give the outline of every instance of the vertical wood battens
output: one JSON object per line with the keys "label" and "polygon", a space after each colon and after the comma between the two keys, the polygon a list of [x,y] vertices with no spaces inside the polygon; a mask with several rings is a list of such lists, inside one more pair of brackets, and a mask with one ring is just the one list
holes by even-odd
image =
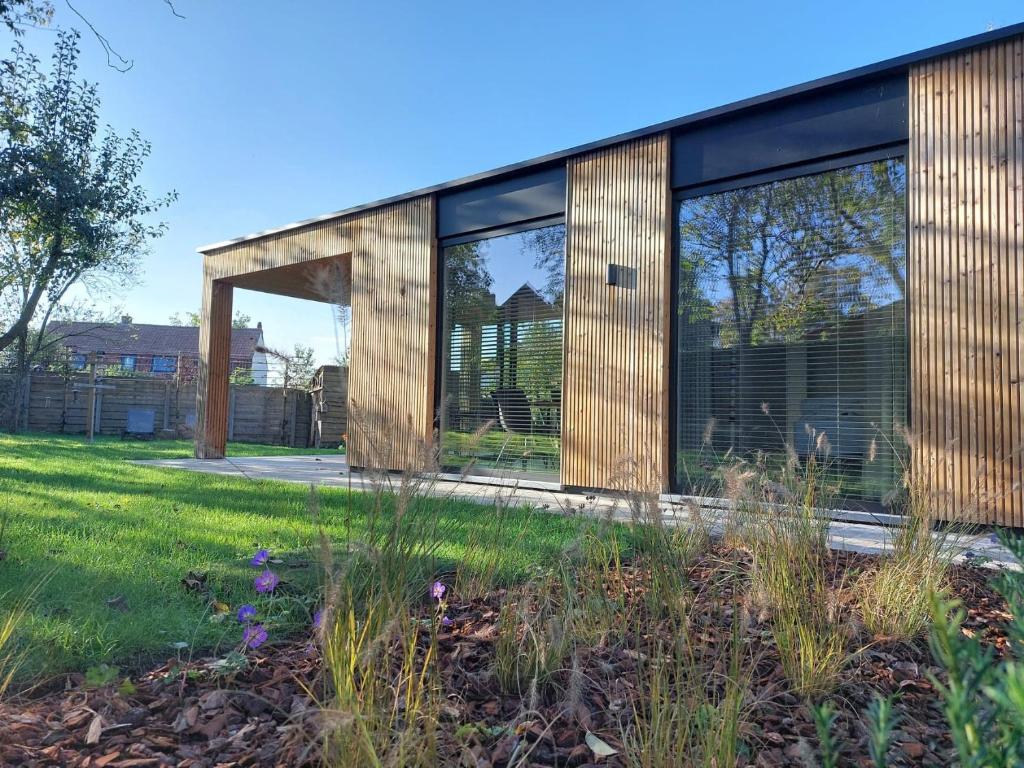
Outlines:
{"label": "vertical wood battens", "polygon": [[338,255],[352,251],[353,224],[359,220],[351,217],[325,220],[296,230],[283,232],[234,245],[225,246],[207,253],[205,257],[206,266],[216,278],[222,279]]}
{"label": "vertical wood battens", "polygon": [[908,213],[910,223],[908,292],[911,328],[911,423],[918,440],[913,469],[934,493],[936,512],[945,518],[1024,527],[1024,493],[1022,489],[1024,421],[1022,407],[1021,346],[1024,341],[1024,250],[1022,173],[1024,132],[1024,38],[1018,38],[915,65],[910,72],[910,121]]}
{"label": "vertical wood battens", "polygon": [[195,453],[197,458],[221,458],[225,456],[228,429],[229,365],[232,327],[232,306],[233,290],[231,285],[213,279],[205,273],[201,313],[196,405]]}
{"label": "vertical wood battens", "polygon": [[[571,486],[612,488],[627,482],[664,489],[668,481],[668,336],[670,264],[670,238],[669,137],[664,134],[636,140],[568,160],[566,283],[566,313],[562,483]],[[625,279],[619,286],[605,285],[608,264],[624,267]],[[640,476],[620,476],[624,460],[636,463]]]}
{"label": "vertical wood battens", "polygon": [[415,466],[422,458],[424,449],[431,436],[433,403],[434,335],[436,331],[433,314],[437,299],[434,197],[426,196],[385,207],[360,216],[354,236],[352,280],[352,334],[349,389],[350,423],[349,455],[352,465],[401,470]]}

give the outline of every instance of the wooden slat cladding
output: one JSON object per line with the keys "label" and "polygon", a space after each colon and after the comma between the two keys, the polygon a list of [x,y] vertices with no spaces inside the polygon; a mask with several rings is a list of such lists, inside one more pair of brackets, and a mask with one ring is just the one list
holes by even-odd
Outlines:
{"label": "wooden slat cladding", "polygon": [[[215,317],[204,299],[203,322],[203,352],[210,371],[198,394],[197,416],[202,442],[197,436],[197,456],[223,455],[226,432],[227,352],[216,345],[225,315],[230,328],[232,278],[244,287],[299,296],[306,292],[303,273],[295,273],[295,265],[308,264],[309,299],[351,304],[352,333],[349,390],[349,459],[353,465],[402,470],[419,462],[432,430],[436,288],[436,256],[433,197],[426,196],[341,219],[322,221],[304,228],[217,249],[205,256],[207,292]],[[316,262],[329,267],[341,265],[352,285],[337,286],[332,272],[322,281]]]}
{"label": "wooden slat cladding", "polygon": [[[607,488],[637,485],[644,490],[665,488],[668,481],[668,339],[671,263],[671,197],[669,183],[669,136],[663,133],[570,159],[568,166],[565,341],[562,481],[564,485]],[[621,285],[606,285],[608,264],[623,266]]]}
{"label": "wooden slat cladding", "polygon": [[353,250],[360,219],[355,218],[326,220],[297,230],[284,232],[218,249],[205,254],[204,266],[213,277],[244,288],[317,301],[349,304],[350,271],[345,256]]}
{"label": "wooden slat cladding", "polygon": [[216,249],[205,254],[205,264],[214,276],[220,279],[288,266],[307,261],[340,255],[351,251],[359,217],[329,219],[294,230],[290,230]]}
{"label": "wooden slat cladding", "polygon": [[934,506],[942,517],[1024,527],[1022,369],[1024,334],[1024,98],[1024,38],[1020,37],[914,66],[910,73],[910,126],[908,208],[910,227],[908,283],[911,313],[911,426],[918,442],[913,469],[935,494]]}
{"label": "wooden slat cladding", "polygon": [[352,330],[349,389],[349,460],[353,466],[372,466],[393,469],[416,468],[423,459],[423,452],[432,434],[437,274],[434,197],[426,196],[375,210],[360,216],[352,261]]}
{"label": "wooden slat cladding", "polygon": [[195,452],[196,458],[224,458],[227,434],[229,388],[228,384],[232,323],[232,286],[215,279],[204,269],[203,299],[202,298],[196,404]]}

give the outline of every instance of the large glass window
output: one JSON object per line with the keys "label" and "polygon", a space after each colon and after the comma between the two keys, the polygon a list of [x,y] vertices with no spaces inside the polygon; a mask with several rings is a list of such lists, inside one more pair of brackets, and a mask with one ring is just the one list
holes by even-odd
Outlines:
{"label": "large glass window", "polygon": [[445,467],[471,473],[557,481],[560,467],[565,226],[561,224],[449,246],[443,249],[443,349],[441,403],[441,462]]}
{"label": "large glass window", "polygon": [[722,466],[738,457],[757,458],[769,466],[785,462],[788,450],[804,458],[819,451],[847,498],[880,501],[896,484],[899,469],[897,427],[905,422],[907,387],[905,311],[905,167],[902,160],[891,159],[683,200],[678,205],[677,404],[677,481],[682,491],[720,492]]}

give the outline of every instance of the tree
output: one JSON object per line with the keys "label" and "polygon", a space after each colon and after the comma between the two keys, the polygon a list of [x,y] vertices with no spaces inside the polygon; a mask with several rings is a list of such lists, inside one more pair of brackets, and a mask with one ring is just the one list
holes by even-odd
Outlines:
{"label": "tree", "polygon": [[179,313],[175,313],[169,316],[168,321],[170,325],[177,326],[189,326],[196,327],[200,326],[201,322],[200,312],[196,312],[186,311],[184,320]]}
{"label": "tree", "polygon": [[79,53],[77,32],[64,32],[58,36],[51,73],[40,71],[39,60],[17,44],[0,74],[0,165],[0,306],[7,308],[7,317],[0,318],[0,352],[25,336],[38,312],[59,305],[73,285],[83,281],[124,283],[133,277],[150,240],[163,234],[166,225],[151,222],[152,216],[176,198],[175,192],[154,200],[137,182],[151,146],[134,131],[122,138],[108,127],[101,135],[99,125],[100,101],[96,85],[76,80]]}
{"label": "tree", "polygon": [[0,22],[7,27],[10,32],[16,36],[23,34],[23,25],[46,26],[52,18],[54,10],[52,4],[49,0],[0,0]]}
{"label": "tree", "polygon": [[70,372],[70,361],[66,355],[66,347],[73,339],[114,320],[119,312],[117,308],[107,308],[100,310],[87,301],[78,300],[56,304],[48,304],[38,321],[0,354],[0,369],[13,375],[13,386],[8,388],[6,401],[0,401],[0,424],[14,432],[21,427],[19,416],[24,412],[27,378],[30,372],[40,369],[66,375]]}
{"label": "tree", "polygon": [[[172,314],[168,319],[170,324],[176,326],[189,326],[198,327],[201,323],[201,313],[197,311],[196,312],[186,311],[184,319],[177,313]],[[232,328],[237,329],[242,329],[251,327],[251,316],[242,313],[236,309],[232,322]]]}
{"label": "tree", "polygon": [[545,273],[545,283],[540,293],[553,305],[559,305],[563,298],[565,282],[565,264],[566,228],[564,223],[532,230],[523,233],[522,251],[524,255],[534,255],[534,266]]}
{"label": "tree", "polygon": [[898,244],[903,242],[905,173],[901,162],[882,161],[686,200],[679,210],[680,274],[679,284],[680,344],[684,349],[710,344],[731,352],[736,448],[757,447],[750,428],[763,400],[756,347],[803,342],[811,337],[838,333],[843,322],[902,299],[904,290],[905,254]]}
{"label": "tree", "polygon": [[250,386],[256,383],[250,368],[238,367],[231,371],[229,378],[229,384],[241,386]]}
{"label": "tree", "polygon": [[314,349],[300,344],[295,344],[293,354],[286,361],[284,379],[284,387],[297,386],[301,388],[308,388],[312,380],[317,368],[314,357]]}

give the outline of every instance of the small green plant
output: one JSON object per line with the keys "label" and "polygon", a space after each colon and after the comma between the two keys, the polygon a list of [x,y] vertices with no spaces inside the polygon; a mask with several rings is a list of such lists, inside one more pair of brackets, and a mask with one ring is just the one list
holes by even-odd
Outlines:
{"label": "small green plant", "polygon": [[119,667],[103,663],[87,668],[85,674],[85,686],[92,688],[100,688],[109,685],[118,679],[120,674]]}
{"label": "small green plant", "polygon": [[868,710],[868,751],[877,768],[888,768],[888,753],[891,743],[893,732],[900,722],[902,717],[892,709],[897,696],[893,695],[884,697],[876,694]]}
{"label": "small green plant", "polygon": [[16,629],[25,618],[26,613],[23,605],[18,603],[0,613],[0,698],[4,695],[13,680],[22,660],[22,656],[13,649],[13,642]]}
{"label": "small green plant", "polygon": [[322,632],[325,664],[330,684],[330,694],[323,708],[323,736],[325,762],[331,766],[436,766],[436,736],[439,714],[440,690],[433,671],[435,645],[432,638],[423,648],[420,642],[420,624],[407,614],[395,616],[382,613],[382,606],[367,605],[358,618],[350,595],[333,605]]}
{"label": "small green plant", "polygon": [[606,518],[581,521],[579,536],[565,548],[559,570],[566,594],[570,604],[566,613],[572,624],[571,632],[578,642],[591,647],[621,642],[629,624],[628,613],[632,608],[626,601],[622,532],[619,525]]}
{"label": "small green plant", "polygon": [[[323,651],[327,689],[321,706],[323,757],[327,766],[405,766],[426,768],[437,764],[437,736],[441,697],[435,661],[437,630],[448,621],[445,613],[447,586],[433,578],[437,568],[437,553],[450,532],[442,521],[442,506],[430,498],[429,481],[410,468],[395,489],[387,476],[376,477],[366,529],[357,542],[348,528],[351,517],[346,513],[346,543],[339,562],[329,537],[321,531],[320,554],[324,576],[325,606],[318,618],[318,635]],[[425,597],[435,602],[435,611],[427,626],[418,618]],[[309,506],[315,520],[320,509],[315,491],[311,491]]]}
{"label": "small green plant", "polygon": [[566,609],[570,599],[557,580],[550,577],[539,585],[529,584],[516,590],[500,609],[497,626],[494,672],[500,686],[505,692],[524,694],[543,693],[552,681],[553,675],[562,668],[572,645],[570,610]]}
{"label": "small green plant", "polygon": [[[888,768],[888,755],[893,733],[902,718],[892,709],[896,699],[895,695],[884,697],[876,693],[867,711],[868,752],[875,768]],[[841,753],[841,745],[835,739],[834,732],[837,715],[834,702],[827,700],[817,705],[811,704],[810,708],[819,742],[821,768],[839,768]]]}
{"label": "small green plant", "polygon": [[714,664],[706,660],[698,661],[685,633],[669,644],[661,640],[648,654],[641,656],[638,668],[638,686],[642,694],[634,707],[632,721],[624,732],[625,758],[630,768],[676,768],[681,765],[712,767],[736,765],[744,749],[740,733],[748,705],[749,671],[736,620],[725,654],[727,674],[714,673]]}
{"label": "small green plant", "polygon": [[772,634],[779,654],[783,670],[795,693],[810,698],[830,693],[836,687],[849,660],[846,635],[828,602],[828,597],[815,593],[792,594],[777,605],[771,621]]}
{"label": "small green plant", "polygon": [[[1009,657],[998,661],[992,647],[984,646],[977,637],[965,635],[960,629],[967,615],[960,603],[935,592],[931,597],[932,627],[929,640],[933,656],[945,673],[945,679],[932,675],[932,681],[941,696],[953,743],[963,768],[1000,768],[1024,764],[1024,658],[1024,574],[1007,570],[994,584],[1007,601],[1012,620],[1008,625]],[[1024,540],[1002,531],[997,534],[1000,540],[1020,561],[1024,561]]]}
{"label": "small green plant", "polygon": [[85,688],[103,688],[117,683],[117,692],[123,696],[133,695],[136,691],[135,686],[127,676],[122,678],[120,667],[103,663],[90,667],[86,670],[84,684]]}
{"label": "small green plant", "polygon": [[645,570],[647,581],[644,596],[648,611],[653,615],[679,622],[684,621],[691,603],[686,581],[689,569],[698,556],[707,550],[710,537],[699,515],[693,517],[684,525],[673,525],[662,509],[658,483],[652,479],[657,476],[649,461],[622,460],[613,479],[613,486],[619,488],[630,514],[630,537],[637,564]]}
{"label": "small green plant", "polygon": [[856,584],[858,608],[865,626],[875,637],[897,640],[907,640],[925,633],[930,620],[930,595],[943,587],[953,558],[956,530],[933,531],[931,496],[921,481],[908,473],[905,478],[902,496],[892,504],[893,510],[902,514],[901,524],[892,537],[891,551],[882,556],[878,564],[861,575]]}
{"label": "small green plant", "polygon": [[839,764],[839,748],[833,736],[833,731],[837,717],[834,704],[830,701],[825,701],[818,705],[814,705],[810,707],[815,726],[816,733],[818,737],[821,756],[821,768],[837,768]]}
{"label": "small green plant", "polygon": [[849,659],[844,621],[835,597],[835,586],[829,580],[828,519],[823,512],[831,507],[836,489],[827,484],[828,473],[814,455],[801,464],[793,461],[783,473],[780,482],[771,482],[762,474],[750,519],[749,543],[753,556],[751,579],[754,599],[764,604],[770,613],[770,625],[783,669],[795,693],[811,698],[827,694],[835,688]]}

